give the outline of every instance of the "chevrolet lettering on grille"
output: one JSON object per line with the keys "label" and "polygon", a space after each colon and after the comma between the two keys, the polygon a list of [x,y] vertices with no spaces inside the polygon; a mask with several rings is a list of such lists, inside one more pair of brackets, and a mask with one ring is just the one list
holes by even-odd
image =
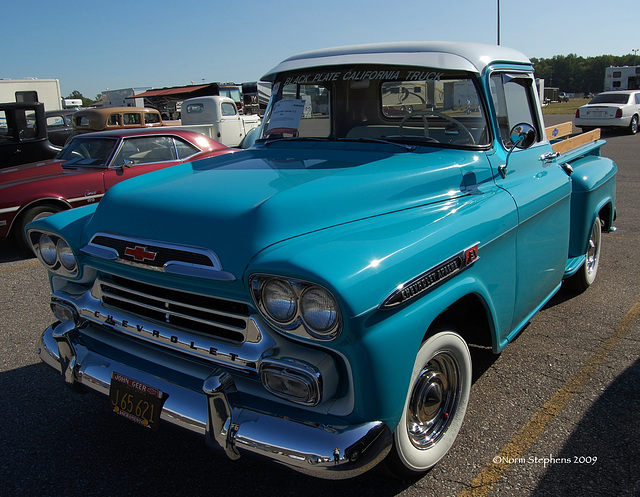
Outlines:
{"label": "chevrolet lettering on grille", "polygon": [[140,246],[135,246],[135,248],[127,247],[125,250],[125,255],[130,257],[139,262],[143,262],[147,260],[154,261],[157,255],[157,252],[147,251],[146,247]]}

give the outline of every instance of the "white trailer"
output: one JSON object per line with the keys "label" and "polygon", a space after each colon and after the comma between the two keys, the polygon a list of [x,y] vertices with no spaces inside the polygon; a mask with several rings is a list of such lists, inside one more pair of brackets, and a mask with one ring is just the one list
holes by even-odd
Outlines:
{"label": "white trailer", "polygon": [[58,110],[62,109],[62,98],[60,88],[59,80],[55,79],[24,79],[20,80],[6,79],[0,79],[0,102],[6,103],[11,102],[43,102],[46,111]]}
{"label": "white trailer", "polygon": [[605,69],[604,91],[621,90],[634,90],[640,88],[640,66],[624,66],[618,67],[612,66]]}

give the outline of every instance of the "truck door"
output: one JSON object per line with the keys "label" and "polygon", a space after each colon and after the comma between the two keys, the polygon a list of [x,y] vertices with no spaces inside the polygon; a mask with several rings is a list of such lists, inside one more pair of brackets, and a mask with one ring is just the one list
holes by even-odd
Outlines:
{"label": "truck door", "polygon": [[[542,161],[540,156],[553,151],[549,143],[543,140],[543,125],[533,79],[528,73],[499,73],[493,73],[490,79],[492,96],[499,127],[495,152],[491,157],[492,165],[496,173],[496,183],[513,197],[518,213],[518,223],[516,237],[516,289],[514,315],[512,330],[519,331],[528,320],[531,314],[551,296],[561,283],[568,255],[571,183],[568,174],[554,162]],[[536,141],[529,149],[516,149],[508,156],[508,152],[512,146],[510,130],[519,123],[527,123],[533,126],[537,133]]]}
{"label": "truck door", "polygon": [[221,102],[220,131],[221,134],[220,141],[231,148],[239,145],[244,135],[243,123],[235,105],[231,102]]}

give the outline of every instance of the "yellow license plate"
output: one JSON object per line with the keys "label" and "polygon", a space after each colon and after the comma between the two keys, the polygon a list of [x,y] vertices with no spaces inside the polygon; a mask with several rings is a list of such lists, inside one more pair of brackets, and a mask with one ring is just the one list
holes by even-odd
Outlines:
{"label": "yellow license plate", "polygon": [[118,373],[114,372],[111,377],[111,381],[109,397],[111,406],[114,412],[136,423],[148,428],[156,430],[159,426],[160,420],[160,416],[164,402],[168,396],[158,389],[135,380]]}

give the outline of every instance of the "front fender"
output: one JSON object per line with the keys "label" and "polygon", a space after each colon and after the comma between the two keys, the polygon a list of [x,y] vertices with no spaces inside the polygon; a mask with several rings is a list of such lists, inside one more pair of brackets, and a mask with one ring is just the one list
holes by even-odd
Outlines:
{"label": "front fender", "polygon": [[[33,221],[26,226],[27,235],[33,231],[41,231],[58,234],[64,238],[70,246],[77,258],[82,262],[82,256],[80,249],[87,241],[84,233],[85,227],[98,205],[96,204],[85,206],[60,212],[50,216]],[[79,272],[75,279],[78,280],[83,279],[84,265],[79,263]],[[53,281],[54,275],[50,273],[50,278],[53,289]]]}
{"label": "front fender", "polygon": [[[506,192],[496,188],[483,193],[463,196],[449,201],[419,207],[355,222],[284,241],[261,252],[252,262],[245,276],[246,280],[254,273],[274,274],[305,279],[321,284],[333,292],[339,302],[344,320],[344,330],[337,340],[320,344],[343,356],[351,368],[355,401],[354,422],[372,416],[395,426],[401,413],[417,351],[432,322],[452,304],[467,295],[476,295],[484,303],[494,348],[499,348],[511,325],[515,284],[515,239],[517,216],[512,199]],[[480,257],[473,265],[394,310],[381,310],[380,305],[398,287],[477,243]]]}

